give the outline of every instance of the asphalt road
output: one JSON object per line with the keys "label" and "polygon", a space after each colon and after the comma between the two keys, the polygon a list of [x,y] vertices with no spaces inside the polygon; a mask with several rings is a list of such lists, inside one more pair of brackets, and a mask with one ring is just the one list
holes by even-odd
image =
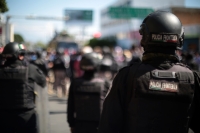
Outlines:
{"label": "asphalt road", "polygon": [[50,133],[70,133],[70,130],[68,124],[66,120],[66,102],[67,102],[66,98],[59,98],[56,96],[49,96],[49,127]]}
{"label": "asphalt road", "polygon": [[36,100],[36,109],[38,113],[39,132],[40,133],[70,133],[70,130],[68,124],[66,120],[66,114],[67,104],[66,106],[67,101],[67,97],[60,97],[54,94],[49,94],[48,90],[47,92],[47,87],[43,88],[39,87],[41,86],[36,85],[36,91],[37,95]]}

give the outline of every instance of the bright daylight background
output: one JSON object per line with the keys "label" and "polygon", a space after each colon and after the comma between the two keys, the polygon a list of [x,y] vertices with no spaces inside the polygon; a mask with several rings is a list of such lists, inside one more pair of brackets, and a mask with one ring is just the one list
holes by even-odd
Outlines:
{"label": "bright daylight background", "polygon": [[[117,0],[7,0],[7,4],[9,9],[9,11],[3,14],[4,18],[6,18],[6,15],[11,15],[26,16],[31,15],[40,16],[59,17],[63,17],[64,15],[64,10],[67,9],[80,9],[93,10],[93,22],[91,26],[87,26],[85,34],[87,35],[91,35],[96,32],[100,31],[100,26],[99,28],[100,20],[100,10],[110,5]],[[54,34],[55,30],[59,32],[65,29],[66,30],[70,33],[74,34],[75,35],[81,34],[81,31],[82,32],[80,27],[76,27],[66,26],[63,21],[59,21],[39,20],[32,20],[16,18],[12,18],[8,21],[14,25],[14,32],[18,34],[22,35],[25,41],[35,42],[40,41],[45,42],[45,43],[49,41]],[[196,7],[200,8],[200,0],[185,0],[185,6],[188,7]]]}

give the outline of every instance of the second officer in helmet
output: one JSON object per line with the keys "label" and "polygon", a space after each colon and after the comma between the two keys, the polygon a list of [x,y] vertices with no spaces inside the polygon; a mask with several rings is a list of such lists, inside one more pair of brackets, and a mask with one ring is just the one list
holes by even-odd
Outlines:
{"label": "second officer in helmet", "polygon": [[25,48],[23,44],[19,44],[15,42],[9,42],[4,48],[2,55],[5,61],[3,65],[0,66],[0,103],[0,131],[3,133],[38,133],[37,125],[37,119],[35,109],[35,103],[34,82],[43,87],[46,85],[46,80],[45,76],[41,70],[33,64],[29,64],[25,59]]}
{"label": "second officer in helmet", "polygon": [[178,56],[176,54],[176,50],[182,48],[184,37],[184,31],[180,21],[173,13],[162,11],[157,11],[150,14],[146,17],[141,25],[140,33],[142,36],[141,44],[144,49],[144,51],[141,63],[132,63],[132,65],[122,68],[115,77],[110,90],[104,102],[103,110],[100,122],[99,131],[98,133],[188,133],[188,129],[191,128],[195,133],[199,133],[200,129],[198,123],[200,123],[200,114],[199,116],[200,102],[199,98],[200,94],[199,77],[199,73],[193,71],[185,65],[180,63]]}
{"label": "second officer in helmet", "polygon": [[71,83],[69,91],[69,94],[67,108],[67,120],[72,133],[97,133],[97,130],[101,113],[103,101],[109,87],[109,82],[101,78],[97,78],[97,72],[100,62],[100,55],[96,53],[92,52],[83,55],[81,60],[80,63],[80,67],[84,72],[83,76],[79,78],[74,78]]}

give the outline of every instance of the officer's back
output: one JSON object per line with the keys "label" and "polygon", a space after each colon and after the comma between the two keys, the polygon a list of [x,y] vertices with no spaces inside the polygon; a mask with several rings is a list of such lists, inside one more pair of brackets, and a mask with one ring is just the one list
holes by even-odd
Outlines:
{"label": "officer's back", "polygon": [[46,85],[46,80],[44,75],[42,71],[34,65],[30,64],[24,59],[25,53],[24,45],[12,42],[6,45],[2,54],[3,58],[5,59],[5,63],[0,67],[0,83],[1,87],[0,92],[0,122],[1,130],[5,133],[37,133],[37,122],[36,113],[34,109],[35,107],[35,103],[34,82],[43,87]]}
{"label": "officer's back", "polygon": [[67,113],[67,120],[71,129],[75,133],[96,133],[99,122],[103,101],[109,87],[109,82],[101,78],[99,78],[94,74],[97,74],[97,69],[100,62],[99,57],[98,59],[98,54],[94,53],[90,53],[83,55],[83,56],[80,62],[80,66],[81,68],[84,72],[83,76],[82,76],[78,78],[74,78],[70,86],[69,93]]}
{"label": "officer's back", "polygon": [[199,101],[197,97],[199,97],[199,84],[197,80],[199,77],[198,73],[193,73],[190,68],[180,62],[176,54],[176,49],[180,49],[183,44],[184,31],[180,21],[173,13],[161,11],[156,11],[146,17],[143,22],[139,31],[142,36],[141,44],[144,49],[144,52],[141,63],[133,63],[129,66],[123,68],[119,71],[114,80],[110,91],[104,102],[103,110],[99,128],[99,133],[114,133],[118,132],[121,133],[187,133],[189,127],[196,133],[200,132],[197,124],[200,120],[199,113]]}

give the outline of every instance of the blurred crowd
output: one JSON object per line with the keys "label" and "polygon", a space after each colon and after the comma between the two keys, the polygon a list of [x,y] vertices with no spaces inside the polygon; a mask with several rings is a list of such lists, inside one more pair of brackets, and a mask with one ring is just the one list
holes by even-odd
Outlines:
{"label": "blurred crowd", "polygon": [[[118,70],[132,63],[133,62],[140,62],[142,59],[143,52],[144,52],[142,47],[133,45],[130,49],[125,50],[118,46],[114,48],[104,47],[98,47],[92,48],[88,46],[86,46],[81,49],[75,53],[73,54],[68,54],[70,53],[66,51],[62,49],[61,49],[57,51],[42,51],[42,53],[35,52],[29,55],[29,60],[33,61],[41,57],[44,61],[46,65],[47,71],[47,78],[49,82],[49,88],[52,88],[53,92],[51,93],[58,93],[58,87],[61,87],[62,93],[63,91],[62,95],[66,96],[68,94],[66,85],[69,86],[70,82],[74,78],[80,77],[83,75],[83,71],[81,70],[79,66],[81,58],[82,55],[86,53],[94,52],[98,53],[101,59],[101,63],[99,65],[98,72],[98,76],[102,77],[100,78],[105,78],[111,81],[114,77]],[[199,53],[192,53],[180,51],[178,51],[177,55],[178,55],[181,62],[188,65],[191,69],[200,71],[200,57]]]}
{"label": "blurred crowd", "polygon": [[50,50],[30,51],[28,52],[26,57],[29,62],[32,63],[36,64],[38,67],[42,69],[45,74],[47,78],[48,84],[48,89],[50,89],[50,93],[56,94],[59,95],[59,91],[61,90],[61,95],[65,97],[69,94],[67,88],[69,87],[70,83],[73,79],[74,78],[80,77],[82,76],[84,72],[80,69],[80,61],[83,54],[94,52],[98,54],[99,58],[101,59],[101,63],[99,64],[97,70],[98,68],[97,74],[100,78],[104,78],[110,81],[112,81],[112,80],[119,69],[129,64],[134,61],[139,62],[141,61],[143,51],[141,47],[133,46],[128,50],[124,50],[120,47],[118,46],[114,48],[104,47],[98,47],[92,48],[89,46],[85,46],[80,49],[80,50],[75,52],[72,54],[69,53],[68,50],[62,49],[54,50]]}
{"label": "blurred crowd", "polygon": [[[46,76],[48,83],[48,89],[50,89],[50,93],[59,95],[58,89],[61,93],[60,95],[64,97],[68,95],[68,88],[73,78],[81,77],[84,73],[79,66],[82,55],[87,53],[94,52],[98,54],[102,62],[98,66],[98,76],[112,81],[118,70],[126,66],[131,64],[133,62],[141,62],[143,54],[143,48],[139,46],[132,45],[131,49],[122,49],[121,47],[117,46],[113,48],[107,47],[98,47],[92,48],[88,46],[83,46],[79,51],[73,52],[73,54],[69,53],[66,49],[50,50],[43,50],[27,51],[26,58],[27,61],[36,65],[43,71]],[[200,71],[200,55],[198,52],[194,53],[190,52],[184,52],[180,50],[176,53],[181,62],[188,65],[192,70]],[[2,45],[0,49],[4,49]]]}

